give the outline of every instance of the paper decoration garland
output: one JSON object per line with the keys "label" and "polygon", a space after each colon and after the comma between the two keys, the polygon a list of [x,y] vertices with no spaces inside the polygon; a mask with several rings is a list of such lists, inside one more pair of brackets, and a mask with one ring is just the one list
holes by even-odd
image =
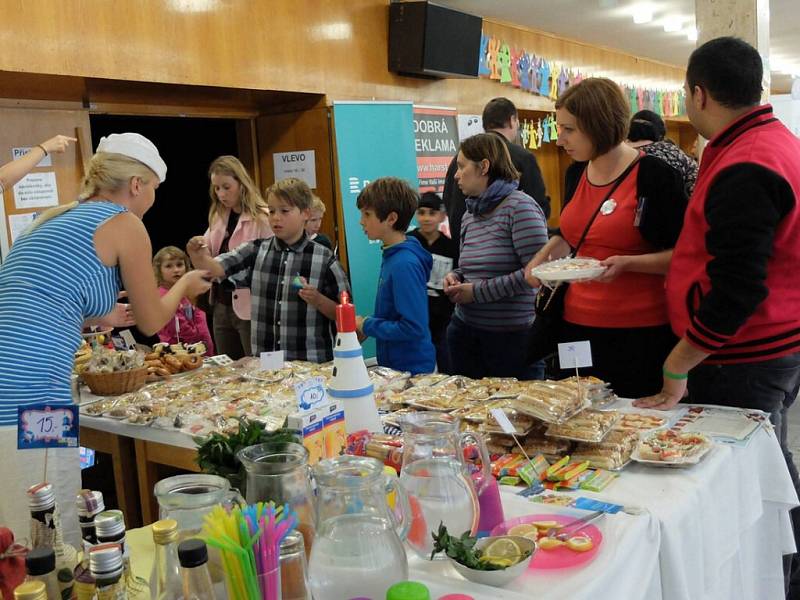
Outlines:
{"label": "paper decoration garland", "polygon": [[[478,72],[480,77],[486,77],[541,96],[555,100],[569,87],[578,83],[586,76],[577,70],[536,55],[523,49],[513,48],[502,40],[482,33]],[[663,117],[685,115],[685,96],[683,90],[673,90],[651,89],[625,84],[620,84],[631,106],[632,113],[644,109],[650,109]],[[529,141],[541,145],[542,135],[536,141],[532,136]],[[554,140],[554,122],[549,137]]]}

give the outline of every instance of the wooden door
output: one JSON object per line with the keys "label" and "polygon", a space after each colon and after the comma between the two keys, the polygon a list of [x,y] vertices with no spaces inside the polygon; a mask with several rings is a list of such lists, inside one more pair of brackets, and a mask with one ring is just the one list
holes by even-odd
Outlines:
{"label": "wooden door", "polygon": [[325,105],[307,110],[261,116],[256,119],[258,146],[258,160],[262,187],[262,191],[276,181],[273,154],[280,153],[313,150],[315,158],[315,168],[316,186],[313,190],[326,206],[326,210],[322,223],[321,231],[337,244],[339,229],[340,215],[333,172],[330,109]]}
{"label": "wooden door", "polygon": [[[5,190],[0,211],[3,223],[0,229],[0,257],[6,257],[12,243],[12,223],[16,233],[27,220],[23,216],[41,212],[47,208],[54,191],[58,204],[70,203],[77,198],[85,166],[92,154],[90,128],[88,111],[78,109],[74,110],[27,108],[0,108],[0,165],[11,161],[14,149],[33,147],[45,140],[59,134],[78,138],[78,143],[70,145],[66,153],[51,155],[48,159],[32,170],[32,177],[19,186]],[[38,186],[39,192],[33,193],[34,185]],[[56,187],[53,191],[53,178]]]}

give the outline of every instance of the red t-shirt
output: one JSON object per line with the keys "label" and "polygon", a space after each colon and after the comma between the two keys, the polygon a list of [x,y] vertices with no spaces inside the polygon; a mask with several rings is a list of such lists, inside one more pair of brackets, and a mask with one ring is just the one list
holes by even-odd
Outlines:
{"label": "red t-shirt", "polygon": [[[609,283],[591,282],[570,284],[565,297],[565,320],[575,324],[593,327],[622,328],[656,326],[668,323],[664,285],[665,276],[639,273],[625,272]],[[599,212],[577,254],[602,260],[615,255],[639,255],[657,251],[641,234],[635,223],[637,204],[637,179],[639,168],[637,164],[610,197],[617,203],[615,209],[607,215]],[[573,247],[578,243],[587,223],[613,184],[599,186],[589,183],[585,170],[574,194],[562,213],[560,225],[562,236]]]}

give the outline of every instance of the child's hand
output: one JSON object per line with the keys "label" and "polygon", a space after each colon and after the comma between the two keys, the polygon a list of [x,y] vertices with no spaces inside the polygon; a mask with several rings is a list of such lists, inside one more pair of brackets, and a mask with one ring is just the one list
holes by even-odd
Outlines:
{"label": "child's hand", "polygon": [[356,316],[356,331],[359,342],[362,342],[369,337],[363,332],[363,327],[366,317]]}
{"label": "child's hand", "polygon": [[298,295],[308,304],[313,307],[319,309],[321,300],[324,296],[314,287],[308,284],[307,280],[303,277],[299,277],[300,282],[302,282],[303,287],[298,291]]}
{"label": "child's hand", "polygon": [[211,257],[210,250],[207,245],[203,236],[193,236],[187,244],[187,253],[192,257]]}

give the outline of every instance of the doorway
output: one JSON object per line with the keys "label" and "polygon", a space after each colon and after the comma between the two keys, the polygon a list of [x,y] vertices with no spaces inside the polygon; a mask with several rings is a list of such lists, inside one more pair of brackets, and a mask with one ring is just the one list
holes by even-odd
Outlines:
{"label": "doorway", "polygon": [[90,116],[92,147],[96,148],[101,138],[112,133],[131,132],[139,133],[153,142],[167,165],[167,177],[156,193],[156,203],[142,218],[151,239],[154,254],[162,247],[172,245],[184,249],[189,239],[195,235],[202,235],[208,227],[208,212],[210,203],[207,171],[210,164],[216,157],[227,154],[238,155],[237,130],[237,120],[222,118],[205,118],[130,116],[95,114]]}

